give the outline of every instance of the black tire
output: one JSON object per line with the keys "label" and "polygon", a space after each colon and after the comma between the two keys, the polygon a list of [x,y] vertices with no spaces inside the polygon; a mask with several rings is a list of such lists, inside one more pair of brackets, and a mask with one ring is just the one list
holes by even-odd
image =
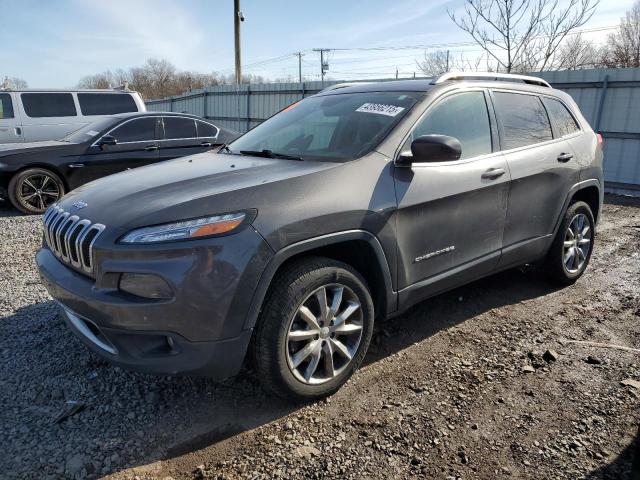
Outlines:
{"label": "black tire", "polygon": [[[64,184],[58,175],[52,171],[42,168],[29,168],[18,173],[11,178],[8,187],[8,194],[10,202],[20,211],[27,214],[42,214],[51,205],[64,195],[65,191]],[[33,193],[35,193],[35,197],[28,198]],[[44,187],[39,190],[40,185]]]}
{"label": "black tire", "polygon": [[[373,302],[366,282],[358,272],[345,263],[322,257],[309,257],[291,263],[274,278],[252,340],[252,356],[255,370],[265,389],[287,400],[308,401],[333,394],[347,381],[363,360],[372,336],[374,320]],[[321,369],[327,368],[327,352],[324,347],[332,351],[330,363],[334,369],[334,360],[348,362],[340,369],[336,368],[334,377],[327,373],[320,384],[308,384],[290,363],[295,355],[290,349],[299,343],[292,343],[289,334],[295,322],[299,322],[299,309],[313,298],[314,294],[323,288],[329,289],[325,293],[343,288],[338,305],[350,304],[343,295],[349,295],[360,304],[357,320],[361,326],[361,334],[358,345],[354,347],[350,362],[331,346],[335,333],[322,332],[331,338],[316,336],[315,340],[303,340],[308,344],[315,341],[322,345],[323,365]],[[330,307],[329,296],[326,302]]]}
{"label": "black tire", "polygon": [[[543,266],[550,280],[555,283],[562,285],[570,285],[574,283],[582,276],[588,265],[592,254],[595,241],[595,223],[592,211],[587,203],[581,201],[577,201],[569,206],[563,217],[560,227],[548,252],[543,262]],[[569,241],[568,230],[574,220],[581,214],[585,220],[585,227],[588,224],[590,239],[588,246],[588,250],[585,254],[578,255],[574,253],[573,259],[577,258],[579,263],[582,255],[585,257],[583,263],[577,268],[568,268],[565,256],[565,241]],[[577,265],[573,264],[570,266],[574,267]],[[570,265],[573,262],[569,260]],[[572,231],[576,228],[572,227]]]}

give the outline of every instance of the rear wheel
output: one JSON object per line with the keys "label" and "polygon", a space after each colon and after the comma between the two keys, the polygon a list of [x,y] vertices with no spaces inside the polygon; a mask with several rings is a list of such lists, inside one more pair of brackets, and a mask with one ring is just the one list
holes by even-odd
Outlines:
{"label": "rear wheel", "polygon": [[31,168],[18,173],[14,176],[9,183],[8,190],[9,199],[14,206],[23,213],[32,214],[42,214],[51,205],[64,195],[64,185],[59,176],[49,170],[40,168]]}
{"label": "rear wheel", "polygon": [[253,358],[260,380],[267,389],[280,396],[296,400],[310,400],[332,394],[344,384],[361,363],[366,353],[372,335],[374,312],[371,296],[363,278],[348,265],[327,258],[309,258],[294,263],[275,278],[253,339]]}
{"label": "rear wheel", "polygon": [[583,274],[587,267],[592,253],[595,237],[595,221],[590,207],[585,202],[579,201],[570,205],[565,214],[563,220],[545,260],[545,268],[552,280],[558,283],[567,285],[573,283]]}

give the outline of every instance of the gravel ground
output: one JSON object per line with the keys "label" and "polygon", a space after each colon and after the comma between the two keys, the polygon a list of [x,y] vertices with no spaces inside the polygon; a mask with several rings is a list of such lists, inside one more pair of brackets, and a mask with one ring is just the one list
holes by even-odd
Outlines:
{"label": "gravel ground", "polygon": [[[547,284],[535,269],[525,268],[500,274],[425,302],[401,317],[378,327],[366,364],[342,390],[328,400],[304,406],[289,405],[262,393],[250,371],[222,385],[202,379],[155,377],[131,373],[113,367],[88,352],[65,328],[57,308],[39,282],[32,258],[40,241],[39,219],[0,209],[0,478],[95,478],[105,476],[115,479],[282,478],[581,479],[631,479],[632,458],[640,443],[640,383],[640,352],[614,347],[640,348],[640,202],[608,196],[592,262],[586,275],[573,287],[558,290]],[[72,407],[77,402],[78,411],[56,424],[56,416]]]}

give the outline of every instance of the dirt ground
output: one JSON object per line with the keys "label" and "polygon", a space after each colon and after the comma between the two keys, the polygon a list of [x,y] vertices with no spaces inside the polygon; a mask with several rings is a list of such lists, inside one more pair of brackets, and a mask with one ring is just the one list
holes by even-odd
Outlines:
{"label": "dirt ground", "polygon": [[[598,228],[594,254],[586,274],[576,285],[561,290],[547,283],[533,266],[505,272],[426,301],[403,316],[379,326],[365,364],[342,390],[327,400],[307,405],[290,405],[261,392],[251,371],[220,386],[202,379],[159,378],[125,372],[93,357],[67,332],[50,300],[34,280],[32,270],[22,274],[28,295],[0,297],[0,422],[0,450],[10,456],[0,461],[0,477],[41,478],[106,477],[110,479],[363,478],[493,479],[634,479],[632,462],[640,442],[640,380],[640,201],[609,196]],[[64,422],[52,424],[50,419],[63,399],[81,399],[87,407]],[[7,338],[25,326],[49,339],[45,342],[22,336],[19,341]],[[43,386],[30,401],[39,407],[25,406],[21,391],[39,381]],[[26,257],[3,254],[1,267],[21,265]],[[0,225],[3,249],[18,242]],[[45,350],[56,339],[55,353],[26,354],[35,347]],[[38,239],[32,239],[20,248],[35,251]],[[40,363],[59,362],[53,373]],[[50,394],[53,388],[63,389],[62,396]],[[23,222],[11,216],[0,220]]]}

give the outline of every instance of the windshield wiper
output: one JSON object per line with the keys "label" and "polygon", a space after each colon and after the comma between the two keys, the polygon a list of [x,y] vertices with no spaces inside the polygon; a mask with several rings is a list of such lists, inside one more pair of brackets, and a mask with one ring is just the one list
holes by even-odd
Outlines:
{"label": "windshield wiper", "polygon": [[289,155],[272,151],[268,149],[264,149],[259,151],[243,150],[239,152],[241,154],[267,158],[291,160],[302,161],[303,159],[302,157]]}

